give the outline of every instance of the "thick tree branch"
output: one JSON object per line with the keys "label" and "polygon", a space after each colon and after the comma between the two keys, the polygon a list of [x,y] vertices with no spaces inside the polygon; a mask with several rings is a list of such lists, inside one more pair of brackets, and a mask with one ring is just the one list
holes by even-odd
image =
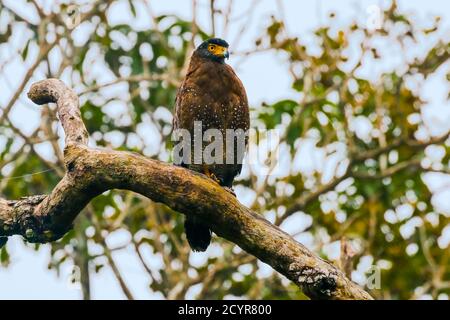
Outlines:
{"label": "thick tree branch", "polygon": [[77,95],[73,91],[68,89],[63,82],[57,79],[48,79],[33,84],[27,96],[35,103],[40,105],[52,102],[57,102],[57,112],[63,127],[66,136],[65,140],[66,146],[73,144],[79,144],[86,145],[88,140],[88,133],[82,120],[79,108],[79,103]]}
{"label": "thick tree branch", "polygon": [[370,295],[348,279],[338,268],[320,258],[280,229],[249,209],[241,205],[229,192],[225,191],[216,183],[202,175],[176,166],[150,159],[134,153],[91,148],[87,147],[88,133],[81,118],[76,95],[59,80],[49,79],[34,84],[27,95],[36,103],[41,104],[51,102],[57,102],[58,115],[66,134],[64,155],[66,174],[49,195],[31,196],[15,201],[0,200],[0,238],[16,234],[21,235],[29,241],[43,243],[57,240],[70,229],[75,218],[91,199],[110,189],[125,189],[139,193],[157,202],[161,202],[173,209],[188,215],[196,215],[208,223],[216,234],[236,244],[246,251],[269,265],[295,283],[310,297],[316,299],[371,299]]}

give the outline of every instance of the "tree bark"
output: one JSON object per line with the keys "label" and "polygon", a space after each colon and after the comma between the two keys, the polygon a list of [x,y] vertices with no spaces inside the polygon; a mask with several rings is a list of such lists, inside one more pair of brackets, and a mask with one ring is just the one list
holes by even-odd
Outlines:
{"label": "tree bark", "polygon": [[22,235],[28,242],[41,243],[56,241],[71,229],[73,221],[81,211],[93,198],[110,189],[124,189],[133,191],[143,195],[154,201],[163,203],[173,209],[186,215],[196,215],[208,223],[216,234],[236,244],[244,250],[272,267],[300,287],[306,295],[313,299],[373,299],[368,293],[347,278],[340,270],[330,263],[320,258],[280,229],[238,202],[236,198],[217,184],[203,175],[183,168],[147,158],[135,153],[91,148],[87,146],[88,134],[80,114],[77,95],[61,81],[56,79],[49,79],[34,83],[28,94],[29,98],[37,104],[56,102],[58,115],[65,132],[65,143],[64,158],[66,169],[65,175],[49,195],[28,196],[19,200],[11,201],[0,198],[0,239],[13,235]]}

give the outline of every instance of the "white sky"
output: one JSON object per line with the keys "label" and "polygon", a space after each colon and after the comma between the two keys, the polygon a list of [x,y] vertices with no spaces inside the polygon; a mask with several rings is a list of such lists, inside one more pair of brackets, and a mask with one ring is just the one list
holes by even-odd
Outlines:
{"label": "white sky", "polygon": [[[6,269],[0,267],[0,299],[28,298],[53,299],[77,299],[81,297],[80,289],[69,285],[68,278],[72,265],[66,264],[59,279],[55,273],[47,271],[47,264],[49,260],[49,246],[43,246],[38,252],[26,247],[17,236],[7,242],[13,263]],[[283,64],[283,56],[272,53],[262,53],[253,56],[238,66],[236,71],[244,83],[251,103],[258,106],[262,101],[272,102],[283,98],[296,97],[290,88],[291,79],[286,76],[286,68]],[[283,4],[289,32],[308,42],[308,33],[320,24],[326,22],[329,11],[337,12],[338,18],[335,23],[346,23],[352,18],[366,19],[366,9],[371,5],[385,2],[377,0],[368,0],[362,1],[350,0],[330,1],[284,0]],[[278,14],[276,0],[263,0],[254,8],[247,32],[243,35],[239,34],[240,24],[232,28],[227,39],[231,46],[231,50],[242,51],[252,47],[255,38],[262,33],[269,23],[271,15]],[[118,264],[123,276],[131,286],[132,293],[138,298],[159,298],[149,292],[147,286],[148,280],[132,252],[125,250],[116,254]],[[428,115],[430,122],[441,124],[436,126],[440,131],[447,129],[450,122],[450,105],[442,105],[443,95],[447,89],[442,79],[443,73],[429,82],[423,92],[424,98],[431,100]],[[437,14],[441,16],[444,28],[448,32],[450,28],[450,1],[445,0],[411,1],[399,1],[400,8],[414,14],[418,21],[422,22]],[[124,299],[123,295],[109,268],[105,268],[98,274],[92,276],[92,297],[96,299]],[[192,15],[190,0],[160,0],[151,2],[155,14],[172,13],[189,20]],[[26,102],[26,97],[22,96],[23,105],[17,108],[12,117],[15,123],[25,131],[32,131],[38,123],[39,109]],[[4,106],[12,94],[11,85],[16,86],[21,80],[27,67],[17,62],[10,65],[5,73],[17,75],[7,84],[0,74],[0,88],[4,88],[0,97],[0,106]],[[206,0],[201,0],[198,15],[198,22],[204,29],[209,30],[209,9]],[[235,1],[235,14],[246,12],[252,1]],[[118,22],[129,22],[132,18],[124,15],[118,6],[112,19]],[[384,66],[371,68],[370,72],[380,72],[384,68],[395,65],[396,58],[394,53],[391,59],[387,59]],[[5,0],[5,4],[29,14],[23,7],[23,1]],[[138,27],[147,28],[148,22],[144,17],[134,22]],[[240,58],[232,55],[230,61],[231,66],[237,66]],[[117,234],[112,241],[119,243],[123,239],[123,235]],[[45,6],[51,6],[52,0],[42,0]],[[418,49],[423,51],[427,44],[423,43]],[[201,254],[197,254],[193,258],[202,260]],[[238,48],[232,46],[238,42]],[[221,31],[220,22],[217,29]],[[28,116],[24,122],[24,114]],[[223,36],[219,31],[217,36]]]}

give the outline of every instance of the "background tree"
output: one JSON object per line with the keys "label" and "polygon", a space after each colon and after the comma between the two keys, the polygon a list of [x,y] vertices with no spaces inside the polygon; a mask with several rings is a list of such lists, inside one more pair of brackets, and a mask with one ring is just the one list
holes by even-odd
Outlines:
{"label": "background tree", "polygon": [[[417,298],[427,294],[434,298],[447,298],[450,290],[449,261],[449,207],[440,205],[437,196],[448,189],[448,184],[433,193],[425,181],[432,179],[449,182],[449,125],[438,131],[426,117],[426,102],[421,96],[421,88],[429,79],[446,73],[448,86],[450,46],[448,40],[439,38],[439,18],[425,26],[419,26],[393,3],[380,12],[377,26],[356,22],[337,27],[332,13],[326,25],[315,30],[310,40],[294,38],[286,28],[281,3],[279,13],[266,23],[266,31],[254,40],[254,49],[239,52],[236,44],[234,55],[248,60],[260,52],[270,50],[278,52],[289,68],[292,86],[285,95],[298,98],[251,106],[253,126],[262,129],[277,129],[282,134],[274,151],[285,166],[262,168],[246,165],[236,188],[238,197],[250,203],[249,207],[288,231],[326,259],[332,260],[363,286],[366,265],[375,265],[381,273],[381,289],[366,289],[376,298]],[[0,55],[0,70],[5,70],[13,59],[22,59],[29,68],[22,80],[8,77],[14,94],[3,105],[0,117],[0,190],[2,199],[18,199],[23,196],[50,192],[65,173],[61,133],[53,105],[43,106],[39,126],[30,134],[26,134],[10,119],[15,110],[28,103],[22,95],[32,80],[52,77],[61,78],[80,95],[82,116],[90,136],[91,145],[138,152],[150,158],[171,162],[171,116],[176,90],[185,70],[187,58],[195,44],[215,34],[226,35],[230,23],[241,23],[245,27],[248,14],[231,1],[219,4],[211,1],[211,30],[202,30],[195,21],[187,21],[175,16],[154,16],[149,1],[102,1],[73,6],[64,4],[45,7],[38,1],[27,1],[26,10],[34,12],[40,19],[30,19],[14,7],[0,3],[0,50],[10,53]],[[166,207],[130,191],[107,191],[94,199],[77,219],[74,229],[52,245],[52,257],[48,267],[57,270],[68,260],[79,266],[84,298],[90,298],[90,279],[107,265],[112,269],[126,298],[134,297],[115,259],[115,251],[133,248],[137,258],[148,274],[149,289],[169,299],[190,297],[219,299],[229,296],[272,299],[300,299],[305,297],[294,285],[275,272],[263,272],[267,267],[231,243],[216,237],[205,262],[196,262],[183,235],[183,217]],[[111,24],[111,12],[119,2],[136,17],[144,11],[152,20],[152,29],[141,29],[131,24]],[[397,50],[401,66],[368,75],[367,65],[383,65],[386,60],[385,50],[388,46]],[[127,241],[117,247],[109,247],[106,240],[119,232],[127,235]],[[303,165],[310,153],[317,157],[319,164],[308,168]],[[0,252],[2,266],[10,263],[7,244]],[[412,50],[417,42],[429,38],[427,50]],[[23,34],[18,42],[17,33]]]}

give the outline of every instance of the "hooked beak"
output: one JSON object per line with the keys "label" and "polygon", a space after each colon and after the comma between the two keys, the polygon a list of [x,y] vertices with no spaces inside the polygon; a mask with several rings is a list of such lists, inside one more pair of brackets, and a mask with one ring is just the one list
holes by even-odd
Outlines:
{"label": "hooked beak", "polygon": [[213,53],[217,56],[229,59],[229,53],[228,48],[221,46],[217,46],[215,52]]}

